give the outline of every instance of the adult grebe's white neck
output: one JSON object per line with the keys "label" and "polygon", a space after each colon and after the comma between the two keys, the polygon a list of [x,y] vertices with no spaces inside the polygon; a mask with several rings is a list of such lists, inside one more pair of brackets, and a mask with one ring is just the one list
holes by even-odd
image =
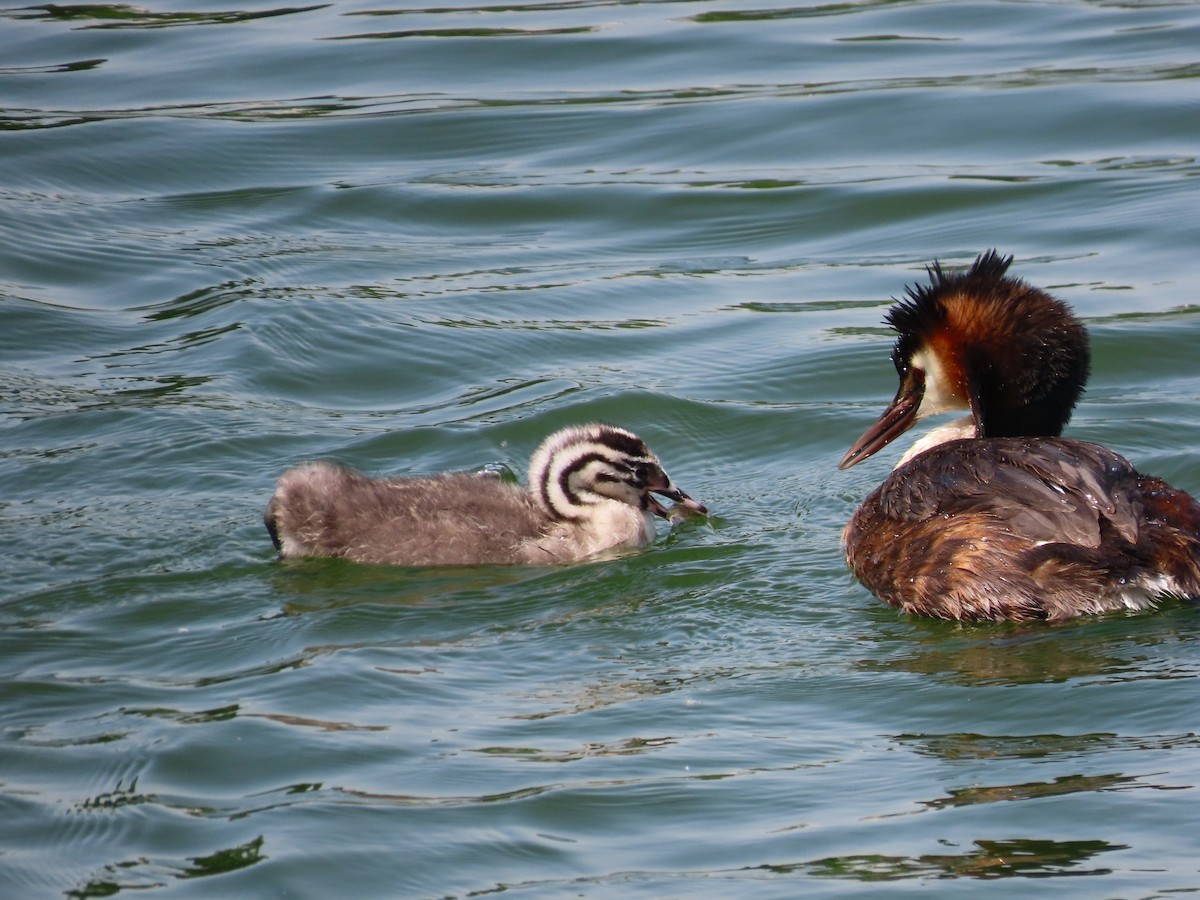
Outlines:
{"label": "adult grebe's white neck", "polygon": [[934,447],[952,440],[978,437],[976,426],[973,415],[968,415],[936,427],[912,444],[896,464],[895,468],[899,468],[920,454]]}

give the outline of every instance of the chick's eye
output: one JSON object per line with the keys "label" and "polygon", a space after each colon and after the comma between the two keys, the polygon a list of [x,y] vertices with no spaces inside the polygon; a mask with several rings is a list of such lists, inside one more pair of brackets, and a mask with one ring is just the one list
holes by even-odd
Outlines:
{"label": "chick's eye", "polygon": [[639,463],[634,466],[633,471],[635,481],[639,484],[644,484],[650,482],[652,475],[652,467],[646,463]]}

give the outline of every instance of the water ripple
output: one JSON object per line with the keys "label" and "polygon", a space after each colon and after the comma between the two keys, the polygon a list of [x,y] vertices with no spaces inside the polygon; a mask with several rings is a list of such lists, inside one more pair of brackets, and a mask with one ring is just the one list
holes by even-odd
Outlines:
{"label": "water ripple", "polygon": [[869,96],[879,93],[1035,89],[1103,83],[1157,83],[1194,80],[1200,76],[1200,63],[1187,62],[1158,65],[1111,66],[1082,69],[1047,66],[999,72],[920,76],[903,75],[886,78],[859,78],[822,82],[749,83],[717,88],[704,85],[683,85],[666,88],[624,90],[612,93],[579,91],[532,91],[506,96],[478,96],[432,93],[343,96],[330,95],[283,97],[266,100],[172,104],[119,108],[57,109],[6,108],[0,115],[0,131],[51,128],[117,120],[151,118],[211,119],[267,123],[335,117],[392,117],[474,110],[495,111],[600,105],[651,109],[685,105],[742,103],[749,100],[788,100],[846,94]]}
{"label": "water ripple", "polygon": [[171,12],[159,13],[125,4],[92,3],[63,5],[53,4],[40,5],[1,11],[0,15],[19,20],[45,20],[58,22],[83,23],[80,27],[87,29],[163,28],[198,25],[224,25],[307,12],[326,8],[330,4],[324,4],[301,7],[285,7],[267,10],[243,11]]}

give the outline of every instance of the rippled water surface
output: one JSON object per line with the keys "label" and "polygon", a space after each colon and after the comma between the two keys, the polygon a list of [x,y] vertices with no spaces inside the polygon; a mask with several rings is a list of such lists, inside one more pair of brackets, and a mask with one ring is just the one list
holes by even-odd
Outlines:
{"label": "rippled water surface", "polygon": [[[1144,469],[1200,492],[1200,307],[1194,286],[1200,235],[1200,6],[1149,2],[536,2],[418,7],[361,0],[279,8],[174,0],[156,4],[0,6],[0,694],[0,897],[418,897],[1049,896],[1146,898],[1200,893],[1195,824],[1200,795],[1200,610],[1185,606],[1053,626],[959,625],[904,617],[875,600],[845,572],[839,530],[900,451],[840,473],[835,463],[895,391],[883,310],[934,258],[959,266],[990,246],[1015,255],[1014,272],[1071,301],[1092,330],[1094,375],[1070,434],[1111,444]],[[424,571],[276,561],[259,516],[281,470],[302,459],[328,456],[373,472],[413,473],[501,464],[519,472],[549,430],[599,418],[638,430],[682,486],[713,509],[711,520],[661,528],[647,552],[570,568]]]}

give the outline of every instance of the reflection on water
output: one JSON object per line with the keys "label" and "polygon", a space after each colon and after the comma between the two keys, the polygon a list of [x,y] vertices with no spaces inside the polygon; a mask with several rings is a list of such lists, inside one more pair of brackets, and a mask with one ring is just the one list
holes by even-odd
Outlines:
{"label": "reflection on water", "polygon": [[1075,735],[1044,734],[1012,736],[997,736],[974,734],[919,735],[913,734],[896,735],[893,740],[917,753],[945,760],[989,760],[1074,758],[1110,752],[1134,752],[1180,748],[1200,748],[1200,735],[1189,733],[1165,735],[1120,735],[1113,732]]}
{"label": "reflection on water", "polygon": [[1070,794],[1079,792],[1121,790],[1133,787],[1157,787],[1165,790],[1164,786],[1140,784],[1137,777],[1114,774],[1092,776],[1076,775],[1058,777],[1050,782],[1034,782],[1010,785],[969,787],[951,790],[947,797],[921,802],[927,808],[938,809],[1008,801],[1033,800]]}
{"label": "reflection on water", "polygon": [[774,871],[793,872],[798,868],[818,877],[845,878],[870,882],[929,877],[990,879],[1014,877],[1082,876],[1110,874],[1112,870],[1104,867],[1082,868],[1101,853],[1129,849],[1123,845],[1097,840],[1069,841],[1041,840],[976,840],[975,849],[959,854],[928,854],[912,857],[857,855],[827,858],[794,866],[772,867]]}
{"label": "reflection on water", "polygon": [[[139,385],[108,390],[97,387],[88,387],[69,382],[58,382],[18,375],[8,380],[6,415],[21,421],[32,421],[70,412],[80,413],[143,408],[159,408],[168,404],[190,405],[198,401],[189,395],[193,389],[204,386],[212,380],[210,376],[174,374],[170,375],[122,376],[116,383],[124,385]],[[47,457],[70,450],[69,448],[48,448],[43,451]],[[111,355],[122,356],[131,351],[122,350]]]}
{"label": "reflection on water", "polygon": [[510,37],[541,37],[555,35],[584,34],[598,30],[589,26],[578,27],[534,29],[504,28],[436,28],[416,29],[343,35],[328,38],[332,40],[364,40],[419,38],[487,38]]}
{"label": "reflection on water", "polygon": [[[496,567],[413,569],[356,565],[335,559],[304,559],[273,562],[272,578],[289,598],[282,608],[285,614],[294,615],[374,604],[390,606],[415,606],[429,604],[452,606],[471,603],[473,599],[490,599],[488,592],[504,587],[515,587],[553,575],[545,569],[522,567]],[[268,541],[264,527],[263,540]]]}
{"label": "reflection on water", "polygon": [[386,731],[388,726],[376,725],[361,725],[343,721],[332,721],[316,719],[304,716],[264,713],[249,714],[284,725],[315,729],[325,732]]}
{"label": "reflection on water", "polygon": [[123,891],[140,891],[167,887],[171,880],[184,880],[222,875],[252,866],[269,858],[263,851],[264,837],[260,835],[244,844],[216,851],[207,855],[187,858],[174,863],[159,860],[133,859],[104,866],[103,874],[80,887],[64,892],[68,898],[89,898],[113,896]]}
{"label": "reflection on water", "polygon": [[217,285],[208,286],[191,291],[177,298],[143,307],[135,307],[135,311],[145,311],[147,319],[151,321],[164,321],[179,317],[188,317],[204,315],[222,307],[255,298],[255,287],[262,288],[251,279],[236,281],[227,281]]}
{"label": "reflection on water", "polygon": [[142,794],[137,791],[137,777],[133,777],[127,787],[120,783],[112,790],[96,796],[87,798],[77,805],[81,811],[112,811],[128,805],[155,802],[157,798],[151,795]]}
{"label": "reflection on water", "polygon": [[668,747],[678,742],[675,738],[666,736],[653,738],[628,738],[614,743],[594,743],[572,748],[553,750],[541,749],[533,747],[505,747],[497,746],[480,748],[473,752],[512,758],[530,762],[544,762],[559,763],[574,762],[591,757],[606,756],[623,756],[639,754]]}
{"label": "reflection on water", "polygon": [[910,619],[912,647],[898,658],[890,657],[885,663],[869,657],[857,663],[866,672],[886,667],[969,685],[1013,685],[1088,680],[1115,682],[1148,678],[1168,680],[1200,678],[1200,668],[1189,666],[1158,666],[1154,660],[1164,647],[1179,642],[1195,642],[1194,622],[1200,608],[1165,601],[1154,616],[1117,614],[1112,616],[1038,627],[1010,624],[962,625]]}
{"label": "reflection on water", "polygon": [[515,713],[513,717],[521,720],[538,721],[560,717],[568,717],[678,690],[685,686],[686,678],[653,677],[639,680],[617,680],[600,678],[579,684],[548,685],[544,688],[515,699],[523,705],[532,705],[538,708],[531,711]]}
{"label": "reflection on water", "polygon": [[190,865],[182,870],[178,877],[183,878],[192,878],[223,874],[261,862],[265,857],[262,851],[264,838],[260,836],[242,845],[222,850],[206,856],[190,858]]}
{"label": "reflection on water", "polygon": [[310,11],[324,8],[327,4],[270,10],[203,12],[169,12],[159,13],[126,4],[92,4],[51,4],[31,6],[4,12],[10,18],[30,20],[42,19],[58,21],[93,23],[80,26],[93,29],[160,28],[195,25],[225,25]]}

